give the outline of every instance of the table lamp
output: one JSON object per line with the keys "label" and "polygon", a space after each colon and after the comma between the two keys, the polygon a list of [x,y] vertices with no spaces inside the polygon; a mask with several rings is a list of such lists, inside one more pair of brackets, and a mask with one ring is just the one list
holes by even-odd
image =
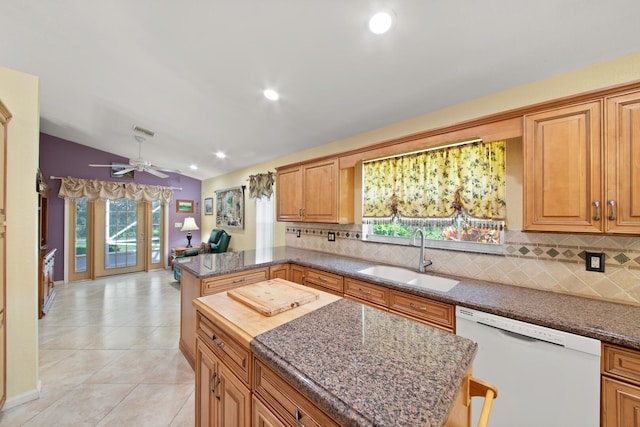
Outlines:
{"label": "table lamp", "polygon": [[191,242],[192,235],[191,231],[195,230],[199,230],[199,228],[196,223],[194,218],[192,217],[187,217],[184,221],[181,231],[187,231],[187,235],[186,235],[188,242],[187,246],[185,247],[192,247]]}

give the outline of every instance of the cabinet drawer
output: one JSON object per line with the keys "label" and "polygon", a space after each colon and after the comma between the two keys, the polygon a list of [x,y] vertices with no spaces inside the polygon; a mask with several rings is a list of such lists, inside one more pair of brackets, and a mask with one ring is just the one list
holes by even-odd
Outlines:
{"label": "cabinet drawer", "polygon": [[609,374],[617,377],[626,379],[640,385],[640,352],[620,347],[607,344],[603,344],[603,348],[602,369],[603,373]]}
{"label": "cabinet drawer", "polygon": [[332,420],[332,419],[305,397],[301,395],[298,391],[279,375],[272,370],[263,363],[259,359],[255,358],[254,371],[254,391],[283,418],[288,425],[295,426],[303,425],[309,427],[319,427],[340,426]]}
{"label": "cabinet drawer", "polygon": [[202,295],[204,296],[224,291],[246,285],[263,281],[268,279],[268,268],[264,268],[260,269],[243,272],[224,275],[202,280]]}
{"label": "cabinet drawer", "polygon": [[389,289],[381,286],[375,285],[370,283],[348,278],[345,278],[344,285],[344,293],[358,299],[367,301],[387,308],[389,303]]}
{"label": "cabinet drawer", "polygon": [[449,332],[454,332],[454,305],[443,303],[425,298],[396,291],[391,291],[390,296],[390,310],[403,314],[414,319],[445,330]]}
{"label": "cabinet drawer", "polygon": [[306,284],[310,283],[326,288],[330,289],[337,292],[341,294],[343,293],[343,280],[342,276],[332,274],[309,268],[307,268],[305,273],[304,282]]}
{"label": "cabinet drawer", "polygon": [[287,427],[254,395],[252,399],[252,405],[253,409],[252,414],[252,427]]}
{"label": "cabinet drawer", "polygon": [[215,354],[222,361],[248,386],[249,382],[250,351],[235,341],[231,338],[213,323],[198,313],[197,326],[197,333],[203,341]]}

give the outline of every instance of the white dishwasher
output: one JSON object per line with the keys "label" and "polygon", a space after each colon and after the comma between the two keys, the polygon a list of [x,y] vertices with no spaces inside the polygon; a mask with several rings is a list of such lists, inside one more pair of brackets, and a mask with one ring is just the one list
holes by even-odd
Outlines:
{"label": "white dishwasher", "polygon": [[[493,403],[489,421],[489,427],[597,427],[600,423],[600,341],[593,339],[457,306],[456,311],[456,330],[458,335],[468,338],[478,343],[478,352],[473,364],[473,376],[498,387],[498,397]],[[472,406],[472,425],[477,425],[481,402],[475,402]]]}

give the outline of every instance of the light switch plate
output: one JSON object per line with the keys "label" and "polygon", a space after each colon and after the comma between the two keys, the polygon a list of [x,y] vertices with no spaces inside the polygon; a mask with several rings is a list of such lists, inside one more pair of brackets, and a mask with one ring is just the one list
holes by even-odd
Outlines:
{"label": "light switch plate", "polygon": [[335,241],[335,232],[328,232],[327,235],[328,237],[328,241],[332,241],[331,242]]}
{"label": "light switch plate", "polygon": [[605,253],[601,253],[585,252],[586,264],[586,270],[588,271],[605,272]]}
{"label": "light switch plate", "polygon": [[178,222],[176,222],[175,224],[174,222],[174,227],[176,228],[180,228],[182,227],[182,223]]}

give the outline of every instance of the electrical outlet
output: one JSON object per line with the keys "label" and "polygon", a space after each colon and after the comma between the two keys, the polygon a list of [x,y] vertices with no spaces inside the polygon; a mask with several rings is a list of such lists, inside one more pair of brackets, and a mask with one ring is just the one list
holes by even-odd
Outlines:
{"label": "electrical outlet", "polygon": [[328,232],[327,235],[328,237],[328,241],[332,241],[331,242],[335,241],[335,232]]}
{"label": "electrical outlet", "polygon": [[301,234],[301,230],[299,228],[296,232],[296,237],[299,238],[300,238]]}
{"label": "electrical outlet", "polygon": [[176,228],[180,228],[182,227],[182,223],[178,222],[176,222],[175,224],[174,222],[174,227]]}
{"label": "electrical outlet", "polygon": [[605,272],[605,253],[601,253],[585,252],[586,264],[586,270],[588,271]]}

